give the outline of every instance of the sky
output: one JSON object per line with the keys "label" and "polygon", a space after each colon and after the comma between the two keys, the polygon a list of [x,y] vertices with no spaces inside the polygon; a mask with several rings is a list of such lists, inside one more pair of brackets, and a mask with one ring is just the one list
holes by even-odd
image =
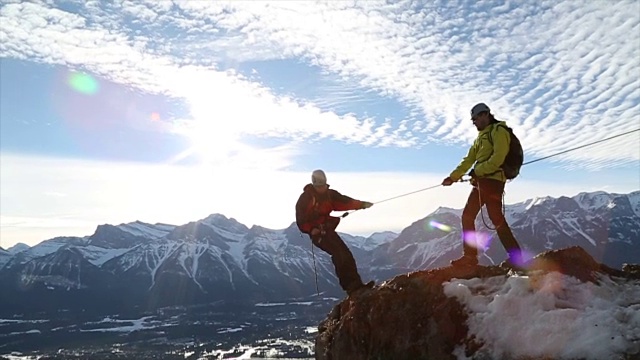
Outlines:
{"label": "sky", "polygon": [[181,225],[219,212],[244,224],[283,230],[295,220],[294,205],[315,168],[324,169],[332,188],[353,198],[380,203],[344,218],[338,231],[367,236],[376,231],[399,231],[441,207],[463,208],[470,189],[468,183],[437,187],[463,158],[477,133],[470,120],[470,108],[484,101],[496,117],[511,126],[523,145],[527,162],[626,132],[615,139],[524,166],[519,177],[506,185],[505,202],[511,204],[542,196],[568,196],[594,191],[626,193],[640,189],[640,76],[640,1],[541,1],[525,4],[497,1],[389,1],[238,1],[228,2],[148,0],[103,2],[83,0],[0,1],[0,247],[7,248],[19,242],[32,245],[57,236],[87,236],[99,225],[137,221]]}

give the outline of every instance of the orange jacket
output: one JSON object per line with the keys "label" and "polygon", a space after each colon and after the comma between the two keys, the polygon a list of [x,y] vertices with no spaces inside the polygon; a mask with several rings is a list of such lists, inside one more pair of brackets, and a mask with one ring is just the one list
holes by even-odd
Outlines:
{"label": "orange jacket", "polygon": [[316,191],[312,184],[307,184],[305,187],[296,204],[296,223],[300,231],[309,234],[314,228],[318,228],[322,225],[325,230],[335,230],[340,220],[339,217],[330,216],[331,211],[345,211],[358,209],[362,208],[362,201],[353,199],[347,196],[341,194],[337,191],[329,188],[325,193],[321,194]]}

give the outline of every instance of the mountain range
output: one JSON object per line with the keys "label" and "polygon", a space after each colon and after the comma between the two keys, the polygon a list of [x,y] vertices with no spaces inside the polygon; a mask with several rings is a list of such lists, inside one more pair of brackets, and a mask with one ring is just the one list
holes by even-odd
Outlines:
{"label": "mountain range", "polygon": [[[83,237],[56,237],[31,247],[19,244],[6,250],[0,248],[0,316],[35,311],[76,311],[105,312],[152,309],[156,307],[216,302],[257,302],[308,296],[320,291],[327,295],[342,296],[329,255],[312,246],[307,236],[300,233],[294,223],[284,229],[272,230],[257,225],[250,228],[221,214],[213,214],[203,219],[179,226],[166,224],[149,224],[138,221],[117,225],[100,225],[92,235]],[[580,246],[598,261],[613,268],[620,268],[623,263],[640,263],[640,190],[627,194],[616,194],[603,192],[581,193],[573,197],[537,198],[505,207],[505,215],[519,243],[532,255],[551,249]],[[396,275],[417,270],[442,267],[461,254],[460,209],[439,208],[433,213],[415,222],[399,233],[383,232],[364,237],[340,233],[354,254],[363,279],[387,280]],[[480,264],[498,264],[507,256],[499,241],[481,254]],[[476,222],[476,228],[486,236],[490,244],[496,237],[485,210]]]}

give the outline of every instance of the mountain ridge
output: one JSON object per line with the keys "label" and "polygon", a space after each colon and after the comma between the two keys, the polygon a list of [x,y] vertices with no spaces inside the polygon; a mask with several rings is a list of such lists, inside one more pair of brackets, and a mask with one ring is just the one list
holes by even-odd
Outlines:
{"label": "mountain ridge", "polygon": [[[55,292],[80,291],[102,293],[117,287],[124,297],[113,304],[143,304],[147,306],[175,305],[242,298],[248,301],[308,296],[314,293],[317,273],[318,289],[335,296],[342,296],[330,258],[327,254],[311,246],[308,236],[300,234],[294,222],[285,229],[274,230],[255,225],[250,228],[221,214],[211,214],[205,218],[182,225],[150,224],[139,221],[117,225],[101,224],[92,235],[83,237],[56,237],[14,254],[0,252],[0,285],[12,290],[11,294],[19,298],[35,294],[46,297]],[[620,268],[624,262],[640,263],[640,255],[633,250],[640,246],[640,217],[637,212],[640,201],[640,190],[629,194],[581,193],[573,197],[539,198],[505,206],[505,213],[518,240],[530,256],[549,250],[577,245],[583,247],[591,256],[613,268]],[[340,233],[354,254],[363,279],[385,280],[395,275],[419,269],[430,269],[444,266],[461,254],[460,217],[461,210],[440,208],[424,218],[417,220],[399,233],[379,232],[366,237]],[[500,244],[494,244],[481,253],[480,262],[485,265],[497,265],[506,255]],[[82,278],[71,278],[74,272],[64,274],[59,271],[64,266],[83,268],[92,279],[100,279],[104,284]],[[475,226],[490,243],[496,239],[495,232],[485,226],[480,215]],[[32,301],[25,300],[31,307],[14,306],[15,311],[21,308],[40,308]],[[48,256],[68,252],[65,256]],[[66,282],[59,279],[68,275]]]}

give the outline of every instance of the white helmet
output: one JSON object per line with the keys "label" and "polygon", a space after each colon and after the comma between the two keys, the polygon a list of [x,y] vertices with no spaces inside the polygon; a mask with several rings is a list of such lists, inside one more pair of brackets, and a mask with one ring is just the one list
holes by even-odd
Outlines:
{"label": "white helmet", "polygon": [[311,178],[311,182],[313,186],[318,186],[327,185],[327,179],[325,174],[323,170],[318,169],[313,171]]}

